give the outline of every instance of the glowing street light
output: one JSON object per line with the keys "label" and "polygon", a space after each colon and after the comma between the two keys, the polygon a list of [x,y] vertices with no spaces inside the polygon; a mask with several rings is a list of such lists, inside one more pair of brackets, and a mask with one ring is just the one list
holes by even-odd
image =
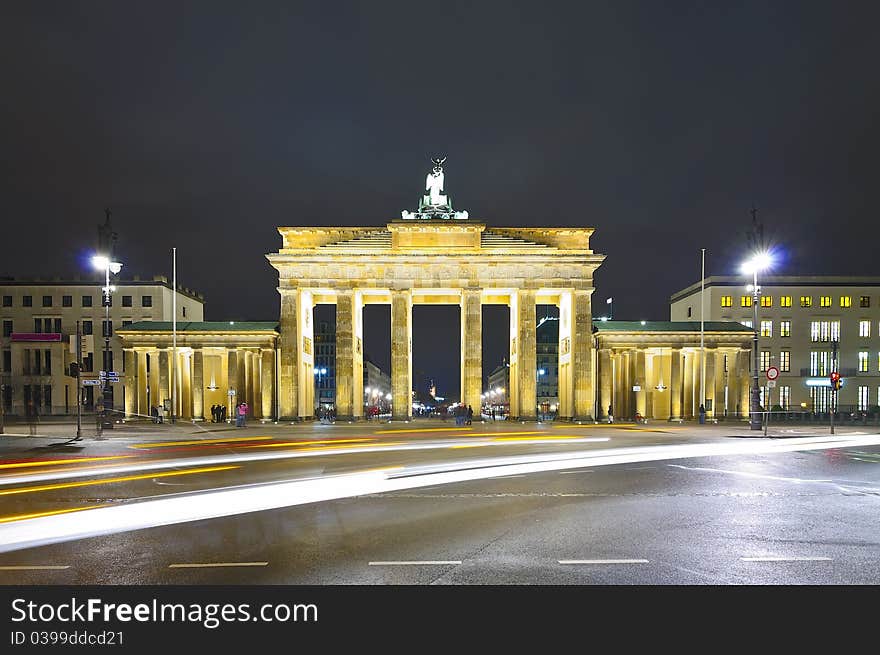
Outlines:
{"label": "glowing street light", "polygon": [[752,293],[753,317],[753,349],[754,353],[753,372],[753,383],[751,392],[750,413],[750,430],[762,430],[762,420],[760,413],[759,361],[758,340],[758,307],[761,290],[758,284],[758,273],[771,268],[773,261],[769,253],[761,252],[755,254],[741,266],[741,272],[745,275],[751,274],[754,282],[746,288]]}
{"label": "glowing street light", "polygon": [[91,260],[92,265],[96,270],[105,272],[105,286],[101,288],[103,293],[102,300],[105,309],[104,340],[105,338],[104,371],[104,377],[102,394],[103,398],[101,416],[101,429],[114,427],[109,419],[108,408],[111,402],[110,372],[109,368],[110,358],[110,337],[111,329],[110,316],[111,292],[115,290],[115,286],[110,285],[110,273],[119,274],[123,265],[120,263],[111,261],[109,257],[102,255],[94,255]]}

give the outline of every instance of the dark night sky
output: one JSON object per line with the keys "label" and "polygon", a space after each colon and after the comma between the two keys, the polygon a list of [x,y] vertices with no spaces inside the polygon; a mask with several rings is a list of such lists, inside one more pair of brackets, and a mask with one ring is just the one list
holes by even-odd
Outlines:
{"label": "dark night sky", "polygon": [[[119,251],[128,273],[170,273],[170,247],[178,247],[180,283],[205,293],[207,319],[277,319],[276,276],[262,255],[278,248],[277,225],[379,225],[416,205],[431,154],[447,154],[447,189],[459,207],[490,224],[595,226],[593,248],[609,257],[596,276],[595,306],[614,296],[615,317],[667,319],[669,294],[700,279],[700,248],[707,248],[707,274],[729,274],[743,255],[752,202],[784,256],[775,272],[782,274],[876,274],[880,84],[877,10],[867,3],[700,3],[534,2],[209,3],[7,2],[0,11],[2,171],[0,202],[3,231],[1,276],[78,272],[109,204],[120,236]],[[416,315],[416,366],[457,387],[457,309]],[[382,311],[367,320],[367,351],[387,364]],[[505,350],[498,312],[488,319],[486,373]]]}

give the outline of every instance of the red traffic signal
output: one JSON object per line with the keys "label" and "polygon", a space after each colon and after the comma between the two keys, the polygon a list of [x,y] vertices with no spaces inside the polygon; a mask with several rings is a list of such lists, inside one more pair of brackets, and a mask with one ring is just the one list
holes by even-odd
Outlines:
{"label": "red traffic signal", "polygon": [[830,378],[832,382],[834,382],[840,379],[840,373],[836,371],[835,371],[830,374]]}
{"label": "red traffic signal", "polygon": [[842,384],[842,380],[839,372],[835,371],[830,374],[830,380],[832,389],[836,390],[840,389]]}

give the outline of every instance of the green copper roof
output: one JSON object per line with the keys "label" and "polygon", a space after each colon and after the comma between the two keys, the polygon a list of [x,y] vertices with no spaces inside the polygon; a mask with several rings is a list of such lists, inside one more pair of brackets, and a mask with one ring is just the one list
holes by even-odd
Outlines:
{"label": "green copper roof", "polygon": [[[278,331],[279,321],[234,321],[190,322],[178,321],[177,326],[177,332],[242,332],[265,331]],[[171,332],[173,328],[171,321],[140,321],[118,329],[118,331]]]}
{"label": "green copper roof", "polygon": [[[644,325],[639,321],[608,321],[594,320],[593,325],[595,330],[599,332],[605,331],[614,332],[624,331],[641,332],[700,332],[700,321],[645,321]],[[740,323],[731,321],[705,321],[704,326],[704,332],[744,332],[753,333],[752,329]]]}

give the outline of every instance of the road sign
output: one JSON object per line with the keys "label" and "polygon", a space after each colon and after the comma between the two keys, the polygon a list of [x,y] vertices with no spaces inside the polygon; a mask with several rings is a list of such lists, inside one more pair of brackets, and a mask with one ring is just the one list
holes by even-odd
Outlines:
{"label": "road sign", "polygon": [[776,384],[776,381],[771,379],[771,380],[768,381],[767,386],[769,388],[775,388]]}
{"label": "road sign", "polygon": [[99,386],[102,384],[102,380],[96,379],[84,379],[81,381],[83,386]]}
{"label": "road sign", "polygon": [[779,375],[779,368],[772,366],[767,369],[766,374],[767,379],[772,381],[777,379]]}
{"label": "road sign", "polygon": [[641,386],[639,385],[633,385],[632,389],[634,392],[638,392],[641,391]]}
{"label": "road sign", "polygon": [[108,378],[112,381],[118,381],[119,379],[119,373],[115,371],[111,371],[107,373]]}
{"label": "road sign", "polygon": [[228,396],[231,397],[235,396],[236,394],[236,390],[234,389],[229,389],[228,392]]}

